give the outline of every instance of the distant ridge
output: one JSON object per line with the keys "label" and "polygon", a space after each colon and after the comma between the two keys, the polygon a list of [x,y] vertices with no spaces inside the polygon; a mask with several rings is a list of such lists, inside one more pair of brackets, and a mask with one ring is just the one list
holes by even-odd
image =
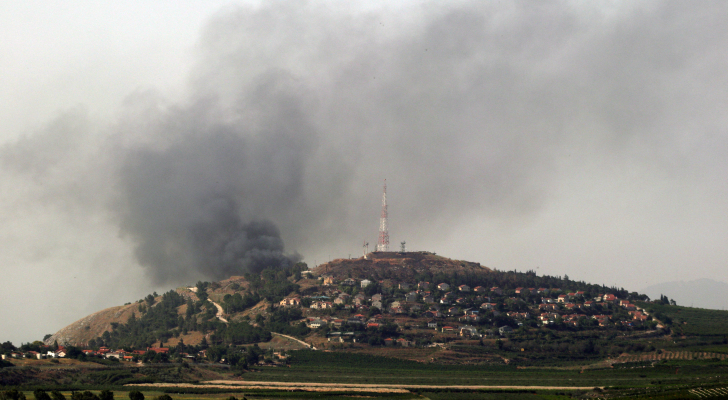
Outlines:
{"label": "distant ridge", "polygon": [[728,283],[706,278],[689,281],[671,281],[649,286],[639,291],[655,299],[659,299],[660,295],[664,295],[671,299],[674,299],[678,305],[700,308],[723,310],[728,309]]}

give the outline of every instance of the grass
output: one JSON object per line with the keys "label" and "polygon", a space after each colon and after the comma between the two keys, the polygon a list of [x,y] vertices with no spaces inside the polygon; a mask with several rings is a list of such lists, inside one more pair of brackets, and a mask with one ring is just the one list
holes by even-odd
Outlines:
{"label": "grass", "polygon": [[728,311],[696,308],[679,306],[672,306],[649,303],[638,303],[640,306],[652,311],[653,315],[658,314],[665,315],[672,319],[672,329],[677,332],[688,335],[709,336],[724,336],[728,331]]}

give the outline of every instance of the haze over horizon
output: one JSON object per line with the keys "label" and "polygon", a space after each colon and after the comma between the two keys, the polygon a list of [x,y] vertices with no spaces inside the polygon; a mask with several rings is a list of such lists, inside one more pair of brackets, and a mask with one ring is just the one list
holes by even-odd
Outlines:
{"label": "haze over horizon", "polygon": [[177,286],[302,259],[311,266],[336,258],[361,255],[363,241],[376,244],[382,185],[387,178],[391,248],[406,240],[408,248],[481,263],[498,270],[524,270],[635,290],[668,282],[707,279],[725,284],[728,230],[728,137],[726,130],[728,29],[722,21],[728,2],[446,2],[275,2],[128,2],[113,4],[26,1],[0,3],[1,97],[5,106],[0,112],[0,270],[3,276],[0,340],[18,343],[39,339],[90,313]]}

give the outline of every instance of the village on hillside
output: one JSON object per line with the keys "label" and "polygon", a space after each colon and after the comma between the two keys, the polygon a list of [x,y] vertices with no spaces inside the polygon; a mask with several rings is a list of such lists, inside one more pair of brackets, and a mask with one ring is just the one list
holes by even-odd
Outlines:
{"label": "village on hillside", "polygon": [[[388,287],[385,294],[378,292],[370,295],[372,287],[381,288],[385,282],[374,282],[368,279],[357,280],[349,278],[338,281],[332,276],[324,274],[318,277],[318,285],[308,290],[310,294],[289,296],[279,302],[279,307],[299,307],[303,309],[308,327],[325,336],[327,342],[365,342],[371,345],[400,346],[432,346],[464,339],[507,338],[518,328],[545,326],[567,329],[659,329],[663,326],[629,300],[607,293],[590,294],[583,291],[566,292],[558,288],[507,288],[477,286],[472,288],[465,284],[451,285],[447,283],[413,282],[400,282]],[[379,336],[366,333],[380,331],[387,324],[395,326],[392,336],[378,340]]]}

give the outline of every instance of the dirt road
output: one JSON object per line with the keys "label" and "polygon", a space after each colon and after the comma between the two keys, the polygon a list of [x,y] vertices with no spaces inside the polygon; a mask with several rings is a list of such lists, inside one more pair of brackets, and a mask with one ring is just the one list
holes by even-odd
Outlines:
{"label": "dirt road", "polygon": [[335,383],[289,382],[242,381],[214,380],[195,385],[183,383],[129,384],[124,386],[178,387],[217,388],[285,389],[290,390],[321,391],[365,391],[387,393],[407,393],[411,389],[459,389],[472,390],[495,389],[530,390],[591,390],[595,387],[543,386],[516,386],[460,385],[421,385],[399,384],[357,384]]}

